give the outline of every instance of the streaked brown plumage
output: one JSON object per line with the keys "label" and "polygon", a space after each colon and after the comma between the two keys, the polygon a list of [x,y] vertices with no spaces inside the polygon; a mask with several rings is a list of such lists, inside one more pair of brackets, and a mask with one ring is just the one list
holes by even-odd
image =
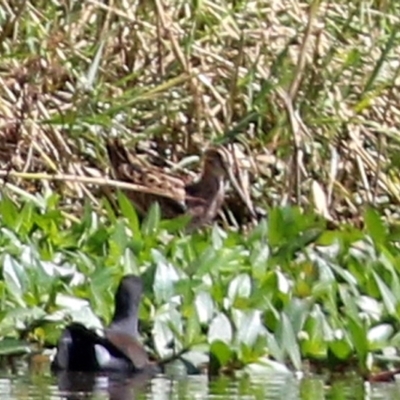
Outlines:
{"label": "streaked brown plumage", "polygon": [[[149,188],[155,189],[156,194],[145,193],[138,191],[126,191],[127,196],[132,200],[140,214],[145,215],[153,202],[159,202],[163,218],[173,218],[183,214],[191,215],[190,228],[197,228],[212,221],[216,216],[224,201],[224,183],[225,177],[229,177],[232,182],[234,178],[231,169],[229,153],[222,147],[211,147],[205,151],[202,172],[198,180],[188,184],[181,178],[168,174],[160,168],[153,167],[146,167],[137,162],[128,152],[118,139],[110,139],[106,144],[113,172],[116,179]],[[235,180],[233,184],[238,191],[239,189]]]}

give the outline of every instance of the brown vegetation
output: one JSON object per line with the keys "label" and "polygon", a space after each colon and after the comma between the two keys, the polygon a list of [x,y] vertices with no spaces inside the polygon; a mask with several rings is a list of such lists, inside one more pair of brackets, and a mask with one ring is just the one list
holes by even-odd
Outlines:
{"label": "brown vegetation", "polygon": [[[93,0],[83,2],[9,1],[0,6],[3,23],[0,29],[0,158],[3,178],[8,175],[8,189],[17,193],[51,189],[62,192],[66,207],[74,209],[77,203],[70,200],[89,196],[95,203],[98,195],[87,182],[68,182],[76,175],[95,182],[109,172],[104,139],[118,134],[130,147],[165,160],[171,168],[179,161],[185,169],[193,159],[189,155],[199,155],[207,144],[224,143],[232,151],[231,143],[235,143],[236,162],[242,168],[241,183],[251,189],[253,202],[262,208],[276,204],[297,203],[304,207],[314,206],[329,219],[357,220],[364,203],[374,204],[389,213],[396,210],[400,199],[398,177],[399,78],[400,40],[398,34],[400,7],[396,2],[341,2],[319,1],[308,2],[278,1],[193,2],[181,1],[117,1],[107,4]],[[66,176],[62,183],[48,175]]]}

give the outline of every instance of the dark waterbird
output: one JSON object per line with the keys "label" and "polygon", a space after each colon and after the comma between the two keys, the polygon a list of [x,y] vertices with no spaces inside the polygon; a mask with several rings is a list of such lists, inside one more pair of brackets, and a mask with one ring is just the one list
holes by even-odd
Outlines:
{"label": "dark waterbird", "polygon": [[156,368],[149,360],[147,353],[138,340],[138,310],[142,293],[142,282],[140,278],[132,275],[127,275],[122,278],[115,295],[115,310],[111,324],[104,331],[104,337],[78,323],[73,323],[66,327],[62,334],[57,346],[57,352],[52,363],[53,371],[104,372],[108,371],[133,372]]}

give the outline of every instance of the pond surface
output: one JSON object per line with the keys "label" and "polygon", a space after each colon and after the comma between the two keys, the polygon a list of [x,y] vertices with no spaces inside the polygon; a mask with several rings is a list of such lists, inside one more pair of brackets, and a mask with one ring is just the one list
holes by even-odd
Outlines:
{"label": "pond surface", "polygon": [[305,399],[309,400],[330,399],[400,399],[400,382],[372,384],[365,383],[357,377],[337,380],[328,384],[322,377],[317,377],[298,379],[294,375],[279,373],[271,373],[249,377],[245,376],[237,379],[223,377],[213,380],[208,379],[205,375],[178,377],[173,378],[165,375],[158,375],[154,377],[143,375],[138,375],[132,378],[118,376],[100,377],[92,375],[74,374],[62,374],[57,377],[52,376],[48,371],[30,372],[26,369],[12,374],[0,371],[0,400],[7,400],[72,399],[121,400],[152,399],[160,400],[183,399],[203,399],[207,400],[234,399],[256,400],[261,399],[282,399],[286,400]]}

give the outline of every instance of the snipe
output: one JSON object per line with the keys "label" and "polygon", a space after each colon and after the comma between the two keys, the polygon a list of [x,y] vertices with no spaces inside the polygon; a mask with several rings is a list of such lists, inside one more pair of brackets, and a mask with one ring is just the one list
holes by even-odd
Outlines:
{"label": "snipe", "polygon": [[[115,178],[119,180],[132,183],[146,188],[146,192],[136,191],[126,191],[127,195],[135,205],[140,214],[145,215],[153,202],[159,202],[163,218],[172,218],[185,214],[191,216],[189,229],[197,228],[212,221],[216,216],[223,203],[225,194],[224,188],[225,184],[225,178],[228,177],[244,203],[252,211],[250,204],[234,177],[229,153],[223,147],[211,147],[205,151],[202,171],[198,180],[189,183],[179,177],[168,174],[158,167],[144,167],[133,158],[118,139],[109,139],[106,145],[112,168]],[[150,194],[149,189],[155,192]]]}

